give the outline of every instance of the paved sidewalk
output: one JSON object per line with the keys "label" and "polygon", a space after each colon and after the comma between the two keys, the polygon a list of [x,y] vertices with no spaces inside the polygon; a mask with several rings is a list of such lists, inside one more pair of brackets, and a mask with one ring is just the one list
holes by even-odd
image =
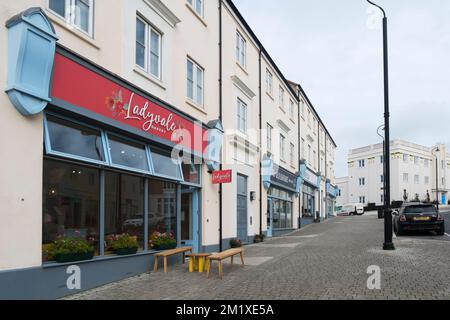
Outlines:
{"label": "paved sidewalk", "polygon": [[[225,278],[222,282],[218,277],[217,266],[214,267],[211,279],[197,273],[188,273],[187,267],[179,266],[171,267],[168,274],[160,273],[149,273],[73,296],[67,299],[91,299],[95,300],[120,299],[152,300],[156,299],[199,300],[233,299],[240,300],[261,300],[284,299],[292,300],[317,299],[450,299],[450,242],[417,237],[405,237],[395,239],[397,250],[392,252],[386,252],[380,249],[383,241],[383,222],[374,215],[366,215],[361,217],[340,217],[321,224],[315,224],[285,237],[272,239],[261,244],[245,247],[247,265],[243,268],[238,265],[224,265]],[[381,290],[367,290],[367,268],[372,265],[380,266],[382,275]]]}

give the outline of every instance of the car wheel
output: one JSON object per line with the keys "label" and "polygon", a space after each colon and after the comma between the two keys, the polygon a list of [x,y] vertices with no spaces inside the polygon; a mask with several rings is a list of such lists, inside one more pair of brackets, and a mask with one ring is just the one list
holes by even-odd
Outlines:
{"label": "car wheel", "polygon": [[445,232],[445,230],[444,226],[442,227],[436,232],[438,236],[444,236]]}

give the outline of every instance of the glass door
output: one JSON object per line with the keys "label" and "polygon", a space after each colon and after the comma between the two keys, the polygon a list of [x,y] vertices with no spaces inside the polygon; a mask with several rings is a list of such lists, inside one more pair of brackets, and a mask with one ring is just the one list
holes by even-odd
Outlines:
{"label": "glass door", "polygon": [[199,252],[199,232],[198,228],[199,216],[198,218],[199,213],[198,192],[197,188],[183,186],[181,193],[181,242],[183,246],[192,246],[194,251],[195,252]]}
{"label": "glass door", "polygon": [[273,199],[269,198],[268,200],[267,215],[267,235],[269,238],[273,236]]}

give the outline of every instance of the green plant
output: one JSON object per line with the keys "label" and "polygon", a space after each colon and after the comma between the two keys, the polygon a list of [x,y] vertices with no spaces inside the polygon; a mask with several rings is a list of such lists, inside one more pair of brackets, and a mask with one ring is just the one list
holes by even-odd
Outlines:
{"label": "green plant", "polygon": [[122,249],[135,249],[139,248],[139,244],[136,237],[131,236],[128,234],[124,234],[117,236],[117,238],[113,240],[111,248],[116,251]]}
{"label": "green plant", "polygon": [[230,241],[230,247],[233,248],[238,248],[242,247],[242,243],[241,240],[237,239],[233,239],[231,240]]}
{"label": "green plant", "polygon": [[265,235],[263,234],[258,234],[260,235],[255,235],[255,237],[254,241],[257,243],[263,242],[265,238]]}
{"label": "green plant", "polygon": [[87,241],[80,238],[74,238],[69,238],[55,241],[51,247],[50,247],[48,252],[50,257],[57,257],[58,255],[77,254],[82,254],[93,253],[94,249],[92,245]]}
{"label": "green plant", "polygon": [[155,248],[156,247],[157,248],[163,246],[176,246],[177,242],[173,233],[163,233],[155,232],[151,235],[150,240],[150,245]]}

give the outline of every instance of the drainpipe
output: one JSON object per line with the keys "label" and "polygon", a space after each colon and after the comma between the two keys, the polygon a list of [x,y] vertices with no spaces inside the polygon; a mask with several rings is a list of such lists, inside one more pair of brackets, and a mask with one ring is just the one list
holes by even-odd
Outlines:
{"label": "drainpipe", "polygon": [[[219,0],[219,119],[222,123],[223,115],[223,99],[222,95],[223,85],[222,79],[223,75],[222,56],[222,0]],[[223,250],[223,243],[222,245],[223,239],[223,186],[221,183],[219,186],[219,251],[222,252]],[[223,149],[222,147],[221,154],[220,170],[223,170]]]}
{"label": "drainpipe", "polygon": [[262,161],[263,157],[262,153],[263,147],[262,149],[263,144],[262,129],[263,124],[262,121],[262,50],[260,46],[259,51],[259,116],[260,138],[260,153],[259,151],[260,156],[259,163],[260,163],[259,170],[259,189],[260,197],[259,201],[260,201],[259,205],[260,217],[260,225],[259,232],[261,236],[263,233],[262,221],[263,217],[263,205],[262,200],[263,196],[262,179]]}
{"label": "drainpipe", "polygon": [[321,184],[322,180],[321,173],[320,152],[320,121],[317,121],[317,126],[318,130],[317,134],[318,138],[318,172],[320,175],[320,180],[318,192],[318,199],[319,207],[318,205],[319,213],[318,222],[320,222],[321,216],[322,203],[321,194]]}

